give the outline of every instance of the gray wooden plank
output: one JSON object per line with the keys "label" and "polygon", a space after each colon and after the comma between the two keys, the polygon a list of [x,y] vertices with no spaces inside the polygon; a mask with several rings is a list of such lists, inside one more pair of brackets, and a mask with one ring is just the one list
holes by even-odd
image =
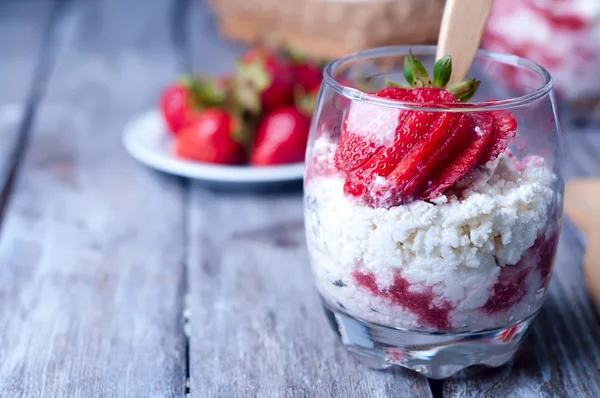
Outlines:
{"label": "gray wooden plank", "polygon": [[0,78],[2,85],[0,92],[0,107],[24,102],[30,93],[32,78],[47,26],[52,14],[53,9],[58,5],[58,1],[32,0],[25,2],[18,0],[3,0],[0,4],[0,55],[2,72]]}
{"label": "gray wooden plank", "polygon": [[[430,397],[431,393],[426,378],[401,369],[383,372],[369,370],[356,363],[337,341],[324,316],[316,290],[313,285],[305,247],[301,193],[264,195],[215,193],[193,183],[190,193],[188,268],[190,297],[189,348],[191,395],[195,397],[281,397],[285,396],[312,397]],[[206,7],[198,1],[192,4],[191,33],[194,67],[202,73],[218,73],[230,68],[240,48],[217,37],[216,28]]]}
{"label": "gray wooden plank", "polygon": [[[524,346],[509,366],[496,370],[477,368],[463,372],[443,383],[443,395],[450,397],[551,397],[600,396],[600,320],[590,300],[584,284],[582,268],[584,245],[581,234],[567,218],[564,226],[553,276],[549,288],[547,300]],[[578,130],[568,127],[565,133],[565,175],[567,179],[579,176],[600,176],[600,131],[593,128]]]}
{"label": "gray wooden plank", "polygon": [[15,185],[13,197],[6,212],[0,244],[0,390],[3,396],[101,397],[154,396],[183,396],[185,389],[185,341],[182,316],[185,286],[183,260],[183,192],[179,180],[157,174],[139,165],[126,154],[120,142],[121,129],[131,116],[153,106],[161,89],[177,73],[171,29],[175,1],[154,2],[151,7],[145,0],[103,0],[99,1],[73,1],[59,27],[61,38],[56,64],[32,127],[30,144]]}
{"label": "gray wooden plank", "polygon": [[39,65],[42,45],[53,11],[59,5],[56,1],[36,0],[26,2],[15,0],[7,0],[0,3],[0,70],[0,130],[0,193],[4,190],[5,186],[18,157],[19,137],[26,113],[28,99],[32,96],[32,85],[36,65]]}
{"label": "gray wooden plank", "polygon": [[337,341],[324,316],[316,291],[313,287],[304,241],[301,198],[297,195],[258,197],[250,195],[234,196],[209,192],[199,186],[193,186],[191,193],[189,254],[190,312],[190,368],[192,396],[203,397],[242,396],[277,397],[286,396],[302,396],[321,397],[329,396],[352,397],[379,396],[384,397],[431,396],[426,378],[404,370],[385,372],[371,371],[356,363]]}

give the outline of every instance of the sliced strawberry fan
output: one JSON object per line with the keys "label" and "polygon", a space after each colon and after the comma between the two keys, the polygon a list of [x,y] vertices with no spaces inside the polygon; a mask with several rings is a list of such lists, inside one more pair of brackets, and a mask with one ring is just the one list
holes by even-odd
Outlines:
{"label": "sliced strawberry fan", "polygon": [[[349,125],[350,114],[344,122],[335,159],[336,168],[345,176],[345,192],[364,201],[368,205],[375,207],[389,207],[408,203],[417,199],[430,200],[442,194],[463,178],[473,169],[493,160],[506,150],[509,140],[516,135],[517,124],[515,116],[506,111],[472,112],[457,112],[402,110],[394,120],[387,123],[395,123],[393,137],[381,138],[382,131],[390,131],[385,125],[374,131],[365,131],[365,126]],[[411,53],[405,59],[404,72],[408,85],[389,82],[388,87],[372,94],[381,98],[428,106],[450,107],[469,100],[475,93],[481,82],[471,79],[446,87],[452,71],[451,57],[444,57],[435,64],[433,80],[421,63]],[[351,107],[350,112],[358,111]]]}

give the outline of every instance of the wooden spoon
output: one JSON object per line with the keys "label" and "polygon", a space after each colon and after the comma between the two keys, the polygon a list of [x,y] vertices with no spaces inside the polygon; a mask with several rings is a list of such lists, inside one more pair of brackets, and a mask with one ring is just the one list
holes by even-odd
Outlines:
{"label": "wooden spoon", "polygon": [[493,0],[446,0],[438,41],[436,60],[449,54],[452,58],[452,73],[449,84],[457,83],[464,80],[473,61],[480,44],[491,9]]}
{"label": "wooden spoon", "polygon": [[565,195],[565,210],[567,214],[580,229],[586,234],[588,239],[586,251],[584,258],[584,273],[587,286],[598,311],[600,311],[600,179],[589,178],[572,180],[566,184]]}

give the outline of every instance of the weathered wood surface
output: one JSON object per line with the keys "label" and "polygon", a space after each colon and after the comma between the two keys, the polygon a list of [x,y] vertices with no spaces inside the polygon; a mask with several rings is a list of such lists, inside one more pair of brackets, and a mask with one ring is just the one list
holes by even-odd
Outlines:
{"label": "weathered wood surface", "polygon": [[[12,0],[0,2],[0,80],[2,84],[0,91],[0,202],[2,197],[8,195],[8,180],[22,151],[19,138],[30,120],[35,90],[42,85],[41,66],[46,60],[45,53],[41,50],[50,44],[48,33],[52,20],[59,5],[58,1],[35,0],[26,2]],[[36,79],[36,68],[40,77]]]}
{"label": "weathered wood surface", "polygon": [[[188,267],[190,295],[190,362],[191,392],[193,397],[281,397],[285,396],[312,397],[358,397],[377,396],[386,397],[431,396],[427,381],[420,376],[403,370],[388,372],[366,372],[338,345],[324,315],[312,282],[304,241],[302,200],[299,192],[286,195],[237,195],[213,193],[193,183],[190,191]],[[195,1],[192,7],[191,41],[193,68],[202,73],[217,73],[233,66],[234,56],[238,48],[216,37],[215,26],[205,5]]]}
{"label": "weathered wood surface", "polygon": [[171,35],[175,2],[162,2],[103,0],[69,2],[57,24],[57,58],[44,96],[37,108],[28,147],[6,213],[0,243],[0,395],[11,397],[118,397],[183,396],[185,391],[185,339],[182,316],[184,291],[183,242],[183,198],[180,183],[142,168],[126,154],[121,145],[120,133],[128,117],[153,106],[161,87],[176,74],[174,47]]}
{"label": "weathered wood surface", "polygon": [[[185,396],[185,375],[189,371],[191,397],[279,396],[339,397],[549,397],[600,396],[600,323],[581,281],[582,237],[570,223],[566,223],[548,299],[525,345],[512,364],[499,370],[471,369],[445,381],[429,383],[424,377],[402,369],[380,372],[362,368],[340,347],[323,314],[312,281],[304,245],[301,193],[252,195],[214,192],[201,185],[154,173],[130,160],[120,145],[120,131],[129,117],[153,105],[163,85],[185,68],[212,75],[229,69],[242,48],[219,38],[211,14],[201,1],[83,0],[49,2],[6,0],[0,3],[0,56],[12,59],[0,65],[0,106],[0,154],[14,154],[20,132],[31,136],[6,208],[0,240],[0,396],[111,396]],[[600,130],[567,131],[565,176],[600,175]],[[184,312],[188,320],[188,339],[184,336]],[[6,112],[14,114],[12,125],[7,122]],[[0,165],[0,184],[7,175]]]}

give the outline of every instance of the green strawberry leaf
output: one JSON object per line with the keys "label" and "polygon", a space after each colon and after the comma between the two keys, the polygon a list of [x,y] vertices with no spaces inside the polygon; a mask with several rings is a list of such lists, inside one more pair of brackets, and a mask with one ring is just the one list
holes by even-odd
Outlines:
{"label": "green strawberry leaf", "polygon": [[405,57],[404,62],[404,74],[407,81],[412,87],[431,87],[431,78],[429,74],[423,64],[414,57],[411,51],[409,51],[409,54]]}
{"label": "green strawberry leaf", "polygon": [[261,93],[268,88],[272,82],[272,78],[266,70],[263,60],[259,59],[251,63],[242,63],[238,64],[237,73],[234,82],[234,98],[242,108],[256,114],[260,113],[262,107],[261,100]]}
{"label": "green strawberry leaf", "polygon": [[314,110],[316,107],[317,100],[317,96],[313,93],[309,93],[305,92],[301,85],[296,85],[294,88],[294,102],[297,109],[311,118],[313,116]]}
{"label": "green strawberry leaf", "polygon": [[386,82],[385,83],[386,87],[395,87],[407,89],[410,89],[411,87],[407,85],[399,83],[389,80],[389,78],[386,78]]}
{"label": "green strawberry leaf", "polygon": [[474,95],[478,88],[481,82],[473,78],[468,79],[468,80],[454,84],[447,88],[447,90],[462,102],[466,102]]}
{"label": "green strawberry leaf", "polygon": [[227,91],[225,85],[220,86],[214,79],[199,82],[196,89],[202,103],[207,106],[216,106],[221,105],[226,101]]}
{"label": "green strawberry leaf", "polygon": [[433,86],[439,88],[445,88],[449,81],[451,76],[452,70],[452,61],[450,56],[444,56],[435,63],[434,70]]}
{"label": "green strawberry leaf", "polygon": [[245,148],[246,152],[250,152],[254,138],[254,132],[257,126],[257,118],[253,117],[244,117],[244,115],[237,112],[232,112],[232,116],[234,123],[232,127],[231,134],[232,139],[237,142]]}

